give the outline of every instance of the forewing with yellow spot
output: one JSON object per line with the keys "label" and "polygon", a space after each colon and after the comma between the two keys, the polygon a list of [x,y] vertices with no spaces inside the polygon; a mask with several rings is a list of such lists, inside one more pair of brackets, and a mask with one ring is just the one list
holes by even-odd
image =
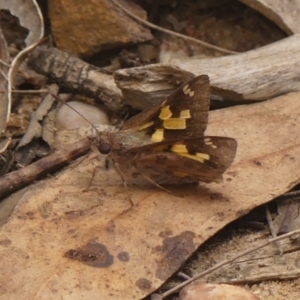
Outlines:
{"label": "forewing with yellow spot", "polygon": [[162,102],[143,112],[142,112],[125,123],[122,130],[145,132],[145,137],[147,137],[153,142],[158,142],[197,136],[203,136],[207,123],[210,100],[210,92],[209,79],[207,75],[201,75],[193,79],[179,88]]}

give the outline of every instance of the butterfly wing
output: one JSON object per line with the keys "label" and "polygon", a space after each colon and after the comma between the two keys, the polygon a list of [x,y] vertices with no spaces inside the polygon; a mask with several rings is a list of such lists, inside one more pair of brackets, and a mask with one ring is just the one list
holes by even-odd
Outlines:
{"label": "butterfly wing", "polygon": [[220,181],[224,172],[230,165],[234,159],[237,147],[237,143],[234,139],[226,137],[209,137],[203,136],[207,123],[210,100],[210,94],[209,79],[207,75],[200,75],[185,84],[160,103],[142,112],[125,123],[120,131],[110,134],[108,139],[111,150],[110,154],[112,159],[124,173],[133,166],[136,171],[158,184],[173,184],[197,181],[210,182]]}
{"label": "butterfly wing", "polygon": [[203,136],[207,123],[210,100],[210,92],[209,79],[207,75],[200,75],[182,86],[170,95],[162,102],[139,114],[129,120],[123,125],[122,130],[136,132],[134,131],[143,132],[150,138],[152,142],[159,142],[168,140],[181,139],[196,136]]}
{"label": "butterfly wing", "polygon": [[136,153],[132,162],[136,169],[143,173],[154,181],[159,184],[172,184],[197,181],[208,182],[217,182],[222,179],[222,175],[231,164],[235,157],[237,146],[236,140],[228,137],[196,137],[174,142],[163,142],[147,145],[139,148],[131,149],[130,152]]}

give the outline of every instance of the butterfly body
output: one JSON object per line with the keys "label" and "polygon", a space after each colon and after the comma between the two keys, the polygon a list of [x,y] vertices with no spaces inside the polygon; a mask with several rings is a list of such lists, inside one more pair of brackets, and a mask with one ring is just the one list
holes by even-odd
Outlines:
{"label": "butterfly body", "polygon": [[218,182],[222,180],[222,175],[232,162],[236,154],[237,143],[233,138],[212,136],[204,136],[207,123],[210,100],[209,81],[208,76],[202,74],[181,87],[160,103],[142,112],[125,123],[119,132],[103,132],[99,141],[99,151],[104,154],[108,154],[111,161],[124,180],[130,182],[139,180],[151,182],[157,185],[182,184],[201,181],[206,182]]}

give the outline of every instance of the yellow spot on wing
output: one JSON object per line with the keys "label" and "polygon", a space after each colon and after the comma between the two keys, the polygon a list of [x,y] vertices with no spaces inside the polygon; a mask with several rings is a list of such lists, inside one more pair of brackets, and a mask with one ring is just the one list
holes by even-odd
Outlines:
{"label": "yellow spot on wing", "polygon": [[[194,154],[179,154],[181,155],[188,158],[199,161],[202,163],[203,163],[207,160],[209,160],[209,155],[208,155],[204,153],[198,153]],[[205,159],[204,157],[205,155]]]}
{"label": "yellow spot on wing", "polygon": [[205,153],[197,152],[196,155],[199,159],[208,160],[210,159],[210,155],[209,155]]}
{"label": "yellow spot on wing", "polygon": [[188,150],[185,145],[181,144],[176,144],[172,146],[171,151],[176,153],[182,156],[195,160],[199,161],[203,163],[207,160],[211,159],[209,155],[205,153],[197,152],[194,154],[190,154],[189,155]]}
{"label": "yellow spot on wing", "polygon": [[170,118],[168,119],[163,121],[164,128],[167,129],[185,129],[186,127],[186,121],[185,119],[177,118]]}
{"label": "yellow spot on wing", "polygon": [[190,110],[188,109],[186,110],[182,110],[180,113],[180,118],[182,118],[186,119],[191,118]]}
{"label": "yellow spot on wing", "polygon": [[181,144],[176,144],[172,146],[171,151],[175,152],[179,154],[184,153],[188,153],[188,151],[185,145]]}
{"label": "yellow spot on wing", "polygon": [[170,118],[172,116],[172,112],[170,110],[170,106],[168,105],[164,107],[161,110],[159,117],[161,120],[165,120]]}
{"label": "yellow spot on wing", "polygon": [[163,141],[164,137],[164,130],[162,129],[158,129],[152,134],[151,139],[154,142],[159,142]]}

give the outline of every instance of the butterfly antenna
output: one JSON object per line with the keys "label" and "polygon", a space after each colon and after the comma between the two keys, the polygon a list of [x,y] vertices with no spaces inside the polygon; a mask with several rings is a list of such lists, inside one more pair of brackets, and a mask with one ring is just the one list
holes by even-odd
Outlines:
{"label": "butterfly antenna", "polygon": [[92,126],[92,128],[96,130],[96,132],[100,134],[100,133],[96,127],[84,116],[70,105],[66,102],[54,94],[51,94],[52,98],[53,97],[62,103],[67,106],[75,112],[80,116],[87,122]]}

